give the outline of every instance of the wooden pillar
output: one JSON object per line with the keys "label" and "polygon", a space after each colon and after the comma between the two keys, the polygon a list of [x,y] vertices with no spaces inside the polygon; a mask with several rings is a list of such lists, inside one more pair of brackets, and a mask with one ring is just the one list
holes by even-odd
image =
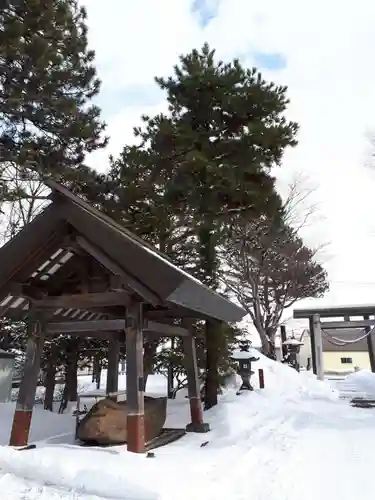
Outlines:
{"label": "wooden pillar", "polygon": [[44,375],[44,384],[45,388],[44,403],[44,409],[53,412],[54,394],[56,382],[56,378],[58,355],[58,349],[59,347],[57,343],[52,343],[49,352],[48,361]]}
{"label": "wooden pillar", "polygon": [[316,360],[315,345],[314,328],[314,324],[313,317],[309,317],[309,322],[310,338],[311,348],[312,368],[315,375],[317,374],[317,367]]}
{"label": "wooden pillar", "polygon": [[[371,332],[366,338],[367,342],[369,358],[370,362],[371,370],[374,374],[375,370],[375,361],[374,348],[372,334]],[[365,329],[366,333],[368,333],[372,330],[373,326],[367,326]],[[364,319],[368,321],[369,317],[367,314],[365,317],[364,315]]]}
{"label": "wooden pillar", "polygon": [[322,339],[322,334],[321,330],[320,317],[317,313],[313,317],[313,333],[315,348],[316,372],[318,380],[324,380],[323,352]]}
{"label": "wooden pillar", "polygon": [[136,453],[143,453],[145,450],[145,434],[144,411],[144,387],[143,364],[143,336],[142,327],[143,323],[142,312],[142,305],[138,304],[127,311],[126,344],[126,373],[127,395],[127,447],[128,451]]}
{"label": "wooden pillar", "polygon": [[[171,362],[170,361],[168,365],[167,382],[167,394],[169,399],[173,398],[174,382],[174,373],[173,366]],[[171,341],[171,351],[173,351],[175,347],[175,340],[172,336]]]}
{"label": "wooden pillar", "polygon": [[120,347],[119,338],[116,332],[113,332],[109,340],[108,349],[108,359],[107,380],[106,389],[107,393],[114,392],[118,391],[119,362],[119,355]]}
{"label": "wooden pillar", "polygon": [[195,341],[191,326],[185,319],[183,326],[188,328],[190,332],[189,336],[183,338],[183,343],[185,358],[185,363],[188,381],[188,394],[190,406],[191,422],[186,427],[186,431],[189,432],[204,433],[210,431],[209,424],[203,422],[203,412],[200,394],[199,374],[198,370]]}
{"label": "wooden pillar", "polygon": [[259,385],[260,389],[264,389],[265,387],[264,374],[264,370],[262,369],[258,369],[259,379]]}
{"label": "wooden pillar", "polygon": [[288,353],[287,346],[283,343],[287,340],[286,335],[286,329],[285,325],[281,325],[280,327],[281,345],[282,361],[287,355]]}
{"label": "wooden pillar", "polygon": [[26,351],[26,357],[22,379],[18,395],[9,444],[11,446],[26,446],[28,441],[33,409],[35,401],[35,397],[40,367],[41,356],[43,348],[45,328],[44,322],[39,314],[35,313],[29,315],[28,336]]}

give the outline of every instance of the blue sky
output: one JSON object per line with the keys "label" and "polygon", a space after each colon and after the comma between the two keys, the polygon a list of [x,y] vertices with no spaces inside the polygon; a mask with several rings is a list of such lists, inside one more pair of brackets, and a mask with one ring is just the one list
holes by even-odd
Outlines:
{"label": "blue sky", "polygon": [[274,71],[281,70],[285,68],[287,62],[285,57],[281,54],[276,52],[272,53],[260,52],[255,52],[254,54],[255,66],[261,69],[265,69]]}
{"label": "blue sky", "polygon": [[209,24],[212,19],[216,17],[220,4],[220,0],[193,0],[191,7],[191,10],[195,16],[196,16],[201,27],[205,27]]}

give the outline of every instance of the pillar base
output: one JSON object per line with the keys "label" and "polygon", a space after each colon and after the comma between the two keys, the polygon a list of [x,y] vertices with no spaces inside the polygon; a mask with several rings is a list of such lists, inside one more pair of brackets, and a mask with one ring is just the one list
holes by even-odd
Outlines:
{"label": "pillar base", "polygon": [[186,427],[186,432],[201,433],[206,433],[210,431],[210,427],[208,423],[202,423],[189,423]]}
{"label": "pillar base", "polygon": [[144,414],[127,414],[127,451],[135,453],[145,453],[145,435]]}
{"label": "pillar base", "polygon": [[17,410],[16,408],[14,415],[12,429],[9,444],[11,446],[27,446],[28,442],[30,428],[31,424],[32,414],[32,410]]}

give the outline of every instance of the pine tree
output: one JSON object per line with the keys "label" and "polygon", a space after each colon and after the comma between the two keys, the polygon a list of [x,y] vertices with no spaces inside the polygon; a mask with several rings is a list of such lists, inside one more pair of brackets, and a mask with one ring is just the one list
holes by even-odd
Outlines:
{"label": "pine tree", "polygon": [[177,265],[186,270],[191,271],[195,261],[194,252],[195,245],[190,241],[192,234],[190,215],[184,212],[183,207],[179,207],[170,201],[169,180],[170,176],[169,171],[170,163],[166,162],[162,156],[163,165],[159,165],[159,155],[151,149],[144,149],[132,146],[125,146],[118,159],[112,159],[106,189],[106,194],[103,206],[107,213],[119,222],[156,247],[165,254]]}
{"label": "pine tree", "polygon": [[[92,104],[101,87],[94,64],[94,52],[88,48],[86,17],[85,9],[80,7],[77,0],[19,0],[15,2],[8,2],[0,10],[0,214],[7,233],[5,237],[11,236],[29,222],[43,207],[47,192],[42,183],[44,176],[51,176],[64,181],[78,193],[89,191],[91,198],[102,197],[103,178],[82,165],[86,154],[106,145],[107,140],[103,135],[106,126],[100,118],[100,109]],[[9,335],[11,341],[7,348],[20,344],[25,340],[12,328]]]}
{"label": "pine tree", "polygon": [[[165,177],[165,198],[174,212],[187,214],[196,238],[196,248],[199,263],[195,275],[206,284],[217,289],[219,285],[218,270],[220,265],[217,255],[217,249],[226,233],[225,228],[243,211],[254,216],[264,212],[273,214],[279,210],[281,203],[276,193],[271,168],[281,164],[284,150],[288,147],[296,145],[297,124],[286,120],[284,114],[288,105],[287,88],[266,82],[257,70],[243,68],[237,59],[227,64],[215,60],[215,52],[205,45],[201,51],[193,50],[190,54],[180,57],[180,63],[174,69],[174,75],[166,79],[156,78],[158,85],[166,91],[170,116],[144,117],[144,126],[135,131],[142,140],[142,148],[154,157],[153,177]],[[219,384],[217,346],[220,328],[216,322],[206,322],[207,374],[205,405],[209,408],[217,403],[217,389]]]}
{"label": "pine tree", "polygon": [[0,13],[0,142],[1,150],[0,167],[7,169],[10,163],[17,168],[26,167],[44,173],[56,172],[67,167],[74,167],[82,162],[86,153],[106,145],[106,138],[101,137],[106,125],[100,120],[100,109],[91,102],[99,92],[100,84],[94,65],[94,52],[88,49],[85,9],[78,6],[77,0],[21,0],[17,2],[10,2]]}

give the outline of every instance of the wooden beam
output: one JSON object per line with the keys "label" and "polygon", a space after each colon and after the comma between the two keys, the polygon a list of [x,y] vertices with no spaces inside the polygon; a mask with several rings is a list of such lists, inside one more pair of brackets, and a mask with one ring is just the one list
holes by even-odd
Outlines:
{"label": "wooden beam", "polygon": [[104,267],[112,273],[112,274],[120,276],[124,278],[127,285],[135,292],[146,301],[152,305],[161,305],[162,301],[159,296],[142,283],[136,278],[127,272],[104,253],[101,250],[81,236],[77,236],[76,240],[79,246],[88,253]]}
{"label": "wooden beam", "polygon": [[129,304],[130,298],[129,293],[124,291],[119,291],[115,292],[91,293],[68,295],[64,295],[44,298],[40,300],[32,300],[37,308],[45,308],[56,309],[61,308],[68,309],[72,308],[77,309],[86,309],[113,306],[125,306]]}
{"label": "wooden beam", "polygon": [[[77,332],[69,332],[65,334],[68,335],[74,337],[83,338],[87,338],[100,341],[105,341],[111,338],[111,334],[114,332],[106,331],[102,331],[90,332],[81,331]],[[47,332],[47,334],[48,338],[49,338],[60,335],[64,335],[64,334],[58,333],[51,333]]]}
{"label": "wooden beam", "polygon": [[207,316],[196,311],[192,312],[192,311],[181,306],[177,306],[174,304],[168,304],[168,307],[159,307],[154,309],[147,305],[144,306],[144,317],[154,320],[189,319],[195,320],[200,319],[207,319]]}
{"label": "wooden beam", "polygon": [[[62,334],[71,334],[83,332],[88,333],[106,331],[118,331],[125,330],[126,326],[126,321],[123,319],[108,319],[104,320],[82,321],[50,322],[47,325],[47,333],[51,335]],[[147,334],[154,334],[166,337],[173,337],[178,336],[182,337],[190,335],[187,329],[173,325],[154,322],[150,321],[145,321],[143,331]]]}
{"label": "wooden beam", "polygon": [[52,335],[59,334],[71,334],[83,332],[87,334],[92,333],[104,331],[116,331],[125,329],[126,323],[124,319],[109,319],[111,320],[81,321],[53,322],[49,322],[47,325],[47,333]]}
{"label": "wooden beam", "polygon": [[314,314],[319,314],[320,318],[338,318],[347,316],[352,317],[362,317],[365,315],[375,315],[375,305],[359,305],[355,306],[349,306],[329,307],[325,307],[313,309],[294,309],[293,314],[294,319],[301,319],[303,318],[307,319],[314,316]]}
{"label": "wooden beam", "polygon": [[126,376],[127,398],[127,447],[128,451],[136,453],[143,453],[145,450],[145,433],[144,410],[144,393],[143,354],[143,340],[142,327],[143,323],[142,312],[142,304],[137,304],[132,307],[127,318],[126,341]]}
{"label": "wooden beam", "polygon": [[179,326],[161,323],[156,322],[152,321],[146,321],[143,329],[144,333],[151,333],[160,334],[160,336],[171,337],[177,337],[175,336],[184,337],[189,336],[189,331],[185,328]]}
{"label": "wooden beam", "polygon": [[347,321],[331,322],[327,321],[325,322],[321,322],[321,327],[323,330],[332,329],[347,329],[360,328],[364,328],[368,326],[374,326],[375,324],[375,319],[370,320],[368,318],[367,320],[353,321]]}

